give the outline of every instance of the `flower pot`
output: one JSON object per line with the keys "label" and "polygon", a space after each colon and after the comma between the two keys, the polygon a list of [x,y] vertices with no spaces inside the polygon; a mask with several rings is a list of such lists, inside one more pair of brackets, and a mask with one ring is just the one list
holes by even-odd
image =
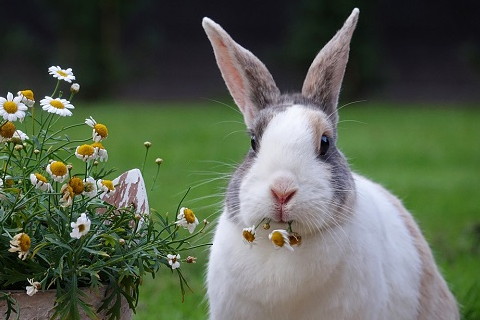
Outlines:
{"label": "flower pot", "polygon": [[[15,307],[17,310],[18,314],[12,313],[10,319],[18,319],[41,320],[49,320],[54,313],[54,305],[56,293],[56,290],[39,291],[32,296],[28,296],[25,290],[14,290],[9,291],[17,303]],[[96,311],[101,306],[103,297],[105,296],[106,287],[101,287],[97,290],[86,288],[82,289],[88,298],[85,302],[93,306]],[[128,303],[123,298],[122,301],[120,314],[121,314],[120,320],[127,320],[132,319],[132,312],[129,308]],[[2,300],[0,303],[0,313],[1,317],[4,317],[7,310],[6,302]],[[98,318],[96,319],[108,319],[105,310],[97,314]],[[81,319],[90,319],[85,313],[80,310]]]}

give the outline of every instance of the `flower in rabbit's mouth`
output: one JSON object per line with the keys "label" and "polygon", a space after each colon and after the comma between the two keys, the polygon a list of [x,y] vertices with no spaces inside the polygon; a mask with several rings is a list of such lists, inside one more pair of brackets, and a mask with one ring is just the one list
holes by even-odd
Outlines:
{"label": "flower in rabbit's mouth", "polygon": [[26,286],[26,293],[30,296],[32,296],[38,292],[41,288],[41,283],[34,281],[33,277],[32,279],[27,279],[27,280],[30,285],[31,286]]}
{"label": "flower in rabbit's mouth", "polygon": [[50,66],[48,70],[51,75],[55,78],[59,79],[60,80],[66,80],[64,81],[71,83],[73,79],[74,80],[76,79],[73,73],[71,68],[63,69],[59,66]]}
{"label": "flower in rabbit's mouth", "polygon": [[199,223],[199,222],[193,211],[191,209],[184,207],[182,207],[179,212],[179,213],[177,217],[178,221],[174,222],[178,225],[181,226],[186,229],[191,233],[193,233],[195,228]]}
{"label": "flower in rabbit's mouth", "polygon": [[41,104],[43,110],[48,111],[46,112],[57,114],[64,117],[73,115],[72,114],[72,112],[68,109],[74,109],[74,107],[68,100],[59,98],[54,98],[47,96],[45,98],[40,101],[40,106]]}
{"label": "flower in rabbit's mouth", "polygon": [[15,235],[13,239],[10,242],[10,247],[9,252],[18,252],[18,258],[25,260],[27,255],[28,255],[31,244],[31,240],[27,233],[20,233],[16,235]]}
{"label": "flower in rabbit's mouth", "polygon": [[18,96],[13,98],[13,94],[9,91],[6,99],[0,96],[0,116],[2,116],[4,120],[11,121],[23,120],[25,116],[25,112],[28,108],[25,104],[21,102],[22,98]]}
{"label": "flower in rabbit's mouth", "polygon": [[46,170],[50,175],[54,181],[58,182],[62,182],[66,179],[68,175],[68,171],[67,167],[63,162],[59,161],[52,161],[47,165]]}
{"label": "flower in rabbit's mouth", "polygon": [[269,238],[275,247],[276,248],[285,248],[291,251],[293,251],[294,250],[291,245],[290,243],[289,232],[285,230],[279,229],[275,230],[274,230],[269,234]]}
{"label": "flower in rabbit's mouth", "polygon": [[242,233],[243,237],[247,242],[248,243],[253,244],[253,243],[255,240],[255,225],[251,226],[253,227],[244,228]]}
{"label": "flower in rabbit's mouth", "polygon": [[98,142],[108,137],[108,129],[104,124],[98,123],[91,117],[89,119],[85,119],[85,124],[93,128],[92,137],[92,139],[96,142]]}
{"label": "flower in rabbit's mouth", "polygon": [[80,217],[78,218],[76,222],[72,222],[71,225],[72,231],[70,234],[71,238],[73,238],[80,239],[80,238],[88,233],[90,229],[91,223],[90,219],[87,217],[85,213],[82,213]]}
{"label": "flower in rabbit's mouth", "polygon": [[176,269],[180,267],[180,256],[178,253],[177,255],[167,254],[167,256],[168,262],[172,269]]}
{"label": "flower in rabbit's mouth", "polygon": [[44,176],[38,173],[34,173],[30,174],[30,180],[32,184],[33,185],[38,189],[42,191],[53,191],[53,189],[51,185]]}

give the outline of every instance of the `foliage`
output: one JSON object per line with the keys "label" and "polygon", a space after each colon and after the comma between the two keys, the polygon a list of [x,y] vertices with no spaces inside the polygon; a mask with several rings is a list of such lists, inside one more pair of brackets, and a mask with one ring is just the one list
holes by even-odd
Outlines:
{"label": "foliage", "polygon": [[[69,101],[62,98],[61,84],[75,79],[71,70],[53,67],[48,70],[58,80],[53,94],[41,100],[42,110],[35,109],[33,92],[29,90],[20,91],[15,98],[10,92],[6,98],[0,98],[0,144],[0,271],[0,301],[7,305],[6,318],[10,318],[18,309],[8,290],[26,289],[28,295],[34,295],[40,290],[57,289],[54,319],[79,319],[82,313],[94,319],[96,312],[105,311],[109,319],[119,319],[121,302],[123,298],[134,311],[138,302],[140,284],[147,273],[153,276],[163,266],[178,273],[182,295],[188,286],[180,268],[180,252],[204,245],[191,246],[190,241],[202,233],[206,223],[196,233],[189,224],[190,233],[186,236],[178,231],[185,221],[173,221],[158,212],[138,212],[133,206],[117,207],[102,199],[115,192],[115,180],[107,180],[114,171],[106,166],[107,152],[101,142],[108,136],[107,126],[98,123],[91,117],[84,122],[56,128],[64,116],[70,116],[73,106],[70,102],[79,89],[78,84],[72,84]],[[107,286],[107,293],[99,310],[95,310],[86,300],[86,295],[81,289],[85,287],[97,288]],[[68,131],[86,125],[91,127],[91,138],[72,139]],[[190,209],[190,214],[198,225],[198,220]],[[183,261],[193,263],[194,259],[190,257]],[[157,160],[157,172],[162,161]],[[179,212],[183,198],[177,208]],[[93,143],[87,143],[92,138]]]}

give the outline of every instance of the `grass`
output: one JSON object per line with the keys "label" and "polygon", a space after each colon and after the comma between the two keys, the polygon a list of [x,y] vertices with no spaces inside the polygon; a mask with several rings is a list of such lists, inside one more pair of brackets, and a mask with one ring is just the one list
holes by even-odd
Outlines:
{"label": "grass", "polygon": [[[363,103],[342,108],[339,129],[339,144],[354,170],[381,183],[400,197],[415,216],[433,250],[439,265],[463,309],[464,319],[480,319],[480,208],[479,203],[480,171],[480,110],[463,106],[387,105],[379,103]],[[119,173],[133,167],[141,167],[145,149],[142,142],[152,141],[144,171],[147,187],[151,189],[156,167],[153,159],[160,157],[164,159],[157,183],[150,195],[150,206],[174,216],[177,204],[189,186],[193,187],[184,204],[194,209],[200,219],[214,220],[221,206],[221,193],[226,183],[225,174],[232,170],[230,165],[240,162],[248,147],[250,139],[245,135],[241,116],[231,103],[230,107],[214,102],[200,103],[145,104],[101,103],[76,108],[74,117],[77,121],[91,115],[98,121],[108,125],[110,136],[105,142],[110,157],[108,165],[117,167]],[[206,259],[206,252],[191,252],[199,257],[196,265],[183,266],[193,292],[189,292],[182,303],[175,275],[165,268],[155,279],[145,279],[135,320],[159,319],[161,314],[170,319],[206,319],[205,291],[203,285],[203,276]],[[199,242],[210,241],[208,236]]]}

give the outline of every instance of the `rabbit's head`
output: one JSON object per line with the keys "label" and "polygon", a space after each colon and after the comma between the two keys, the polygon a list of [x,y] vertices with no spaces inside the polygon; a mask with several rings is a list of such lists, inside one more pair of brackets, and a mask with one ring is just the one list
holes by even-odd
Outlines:
{"label": "rabbit's head", "polygon": [[317,232],[339,224],[348,219],[355,194],[352,174],[343,155],[336,147],[338,114],[337,109],[338,98],[348,58],[350,41],[358,19],[359,10],[355,8],[344,25],[317,55],[308,71],[300,94],[281,94],[265,65],[249,51],[237,44],[218,24],[207,18],[203,19],[203,26],[212,44],[217,62],[230,93],[243,115],[251,140],[251,147],[244,161],[235,172],[228,186],[226,204],[228,217],[243,227],[257,224],[265,218],[274,223],[291,223],[304,235]]}

